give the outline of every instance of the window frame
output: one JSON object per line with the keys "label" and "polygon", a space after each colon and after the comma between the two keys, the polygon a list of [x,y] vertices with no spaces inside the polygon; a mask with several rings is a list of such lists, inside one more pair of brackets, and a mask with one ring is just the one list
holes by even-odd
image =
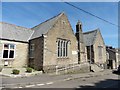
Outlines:
{"label": "window frame", "polygon": [[[57,39],[57,58],[68,58],[69,57],[69,53],[68,55],[69,51],[69,41],[71,40],[62,39],[58,38],[60,39]],[[62,43],[62,44],[61,45],[61,43]],[[62,51],[61,52],[61,50],[62,50]]]}
{"label": "window frame", "polygon": [[[16,51],[16,45],[12,43],[3,43],[2,54],[2,59],[4,60],[8,59],[6,60],[10,60],[13,59],[11,60],[15,59]],[[5,50],[8,50],[8,57],[6,58],[3,57],[4,53]],[[9,58],[10,56],[10,51],[13,51],[14,53],[13,58]],[[5,49],[4,44],[5,45],[6,44],[8,44],[8,49]],[[10,45],[14,45],[14,49],[12,49],[11,50]]]}
{"label": "window frame", "polygon": [[[98,53],[99,59],[102,59],[103,57],[102,58],[103,54],[103,46],[98,46]],[[100,50],[102,51],[99,51]],[[101,55],[100,56],[100,54],[101,54]]]}
{"label": "window frame", "polygon": [[109,58],[109,54],[110,53],[106,52],[107,60],[111,59]]}
{"label": "window frame", "polygon": [[[29,58],[34,58],[35,45],[36,44],[30,44],[29,53]],[[33,46],[33,49],[31,49],[31,46]],[[31,52],[33,55],[31,57]]]}

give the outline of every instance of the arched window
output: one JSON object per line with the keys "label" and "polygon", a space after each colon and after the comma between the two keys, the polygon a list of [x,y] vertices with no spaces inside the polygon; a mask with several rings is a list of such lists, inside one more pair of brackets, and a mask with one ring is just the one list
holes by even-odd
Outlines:
{"label": "arched window", "polygon": [[68,42],[66,42],[66,58],[68,55]]}
{"label": "arched window", "polygon": [[66,54],[66,49],[65,51],[66,47],[66,42],[64,40],[63,47],[63,57],[67,56],[66,55],[65,52]]}
{"label": "arched window", "polygon": [[60,48],[60,57],[64,56],[62,55],[63,49],[63,41],[61,41]]}
{"label": "arched window", "polygon": [[102,55],[103,47],[102,46],[98,46],[98,53],[99,59],[102,59]]}
{"label": "arched window", "polygon": [[58,53],[58,57],[60,57],[60,39],[58,42],[58,51],[57,49]]}
{"label": "arched window", "polygon": [[64,57],[62,58],[67,57],[68,57],[68,45],[69,47],[68,43],[69,45],[68,40],[65,40],[59,39],[57,43],[58,47],[57,45],[58,49],[57,47],[57,53],[58,57]]}

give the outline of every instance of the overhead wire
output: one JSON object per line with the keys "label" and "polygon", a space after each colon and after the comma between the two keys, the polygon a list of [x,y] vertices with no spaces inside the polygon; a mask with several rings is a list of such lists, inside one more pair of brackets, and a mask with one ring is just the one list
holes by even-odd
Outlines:
{"label": "overhead wire", "polygon": [[79,7],[72,4],[68,2],[63,2],[66,4],[70,6],[72,6],[72,7],[84,12],[85,13],[89,14],[90,15],[103,21],[112,25],[117,26],[115,27],[120,27],[120,26],[113,23],[100,17],[89,12],[80,8]]}

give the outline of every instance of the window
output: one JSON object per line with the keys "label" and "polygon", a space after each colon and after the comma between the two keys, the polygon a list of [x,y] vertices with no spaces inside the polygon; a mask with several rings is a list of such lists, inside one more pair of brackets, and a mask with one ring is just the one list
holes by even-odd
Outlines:
{"label": "window", "polygon": [[34,56],[34,44],[30,44],[30,58],[33,58]]}
{"label": "window", "polygon": [[15,55],[14,56],[15,52],[15,45],[13,44],[4,44],[3,49],[3,58],[8,59],[13,59]]}
{"label": "window", "polygon": [[66,44],[64,40],[63,45],[63,57],[65,57],[65,50],[66,52],[65,48],[66,50],[66,45],[65,47]]}
{"label": "window", "polygon": [[8,50],[4,50],[3,54],[3,58],[8,58]]}
{"label": "window", "polygon": [[109,53],[108,52],[106,53],[107,59],[108,61],[109,58]]}
{"label": "window", "polygon": [[57,53],[58,57],[68,57],[68,40],[66,40],[58,39],[57,46],[58,44],[58,48]]}
{"label": "window", "polygon": [[66,56],[68,56],[68,42],[66,42],[66,47],[65,48],[66,52]]}
{"label": "window", "polygon": [[57,49],[58,53],[58,57],[60,57],[60,41],[58,41],[58,51]]}
{"label": "window", "polygon": [[60,57],[62,57],[62,56],[63,52],[62,54],[63,50],[63,41],[61,41],[60,46]]}
{"label": "window", "polygon": [[101,60],[102,57],[102,51],[103,47],[102,46],[98,46],[98,55]]}

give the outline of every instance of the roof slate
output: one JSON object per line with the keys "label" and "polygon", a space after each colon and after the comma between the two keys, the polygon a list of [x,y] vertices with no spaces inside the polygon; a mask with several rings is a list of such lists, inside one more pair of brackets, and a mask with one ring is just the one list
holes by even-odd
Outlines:
{"label": "roof slate", "polygon": [[94,44],[97,34],[97,33],[99,30],[97,28],[96,30],[90,31],[83,33],[84,42],[86,46],[89,46]]}
{"label": "roof slate", "polygon": [[[41,34],[46,34],[54,25],[57,21],[64,13],[63,11],[62,13],[61,13],[57,15],[52,18],[51,18],[40,24],[32,28],[27,28],[19,26],[13,25],[14,24],[9,24],[4,22],[0,22],[1,25],[2,23],[2,39],[6,39],[20,41],[28,42],[30,39],[38,38],[39,37],[43,35]],[[93,45],[95,41],[97,34],[97,32],[100,30],[98,29],[95,30],[83,33],[83,37],[85,45],[88,46]]]}
{"label": "roof slate", "polygon": [[32,39],[42,36],[42,34],[46,34],[53,26],[61,15],[65,13],[62,13],[58,14],[58,15],[53,17],[42,23],[32,28],[30,28],[34,30],[34,32],[30,39]]}
{"label": "roof slate", "polygon": [[46,34],[54,25],[58,19],[63,13],[64,15],[64,12],[61,13],[53,17],[38,25],[32,28],[27,28],[19,26],[16,26],[16,25],[3,22],[0,22],[1,25],[2,23],[1,27],[2,25],[2,37],[0,38],[5,39],[19,41],[27,42],[31,39],[32,39],[42,36],[42,34]]}
{"label": "roof slate", "polygon": [[2,37],[0,38],[5,39],[6,39],[18,41],[28,42],[29,39],[31,34],[32,34],[33,30],[32,30],[28,28],[23,27],[14,25],[15,24],[9,24],[4,22],[0,22],[1,25],[2,23],[1,27],[2,25]]}

